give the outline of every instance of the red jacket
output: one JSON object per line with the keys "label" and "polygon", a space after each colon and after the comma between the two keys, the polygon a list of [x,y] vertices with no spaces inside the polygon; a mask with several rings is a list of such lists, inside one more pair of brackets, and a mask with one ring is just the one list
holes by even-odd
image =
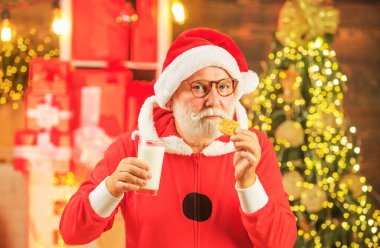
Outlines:
{"label": "red jacket", "polygon": [[[242,211],[235,186],[233,159],[234,152],[230,149],[232,144],[226,136],[221,137],[200,154],[194,154],[187,150],[186,146],[175,130],[172,114],[159,108],[154,109],[153,119],[148,118],[153,109],[148,107],[148,111],[143,107],[142,112],[147,113],[148,120],[140,117],[139,124],[139,129],[145,137],[156,135],[166,142],[167,148],[165,155],[158,195],[154,197],[127,192],[119,204],[109,217],[104,218],[99,216],[93,209],[89,200],[89,195],[105,177],[111,175],[118,165],[119,161],[124,157],[137,157],[137,143],[131,140],[131,133],[126,134],[115,141],[106,152],[103,160],[99,162],[88,179],[71,198],[61,218],[60,229],[63,239],[69,244],[85,244],[95,239],[112,227],[114,216],[118,209],[122,212],[125,222],[126,247],[162,247],[166,248],[175,247],[227,247],[293,247],[296,236],[296,228],[295,219],[290,209],[287,195],[283,188],[281,175],[273,146],[266,136],[257,130],[251,130],[258,135],[262,154],[256,172],[269,199],[265,206],[251,214],[247,214]],[[150,125],[154,126],[153,134],[141,127]]]}

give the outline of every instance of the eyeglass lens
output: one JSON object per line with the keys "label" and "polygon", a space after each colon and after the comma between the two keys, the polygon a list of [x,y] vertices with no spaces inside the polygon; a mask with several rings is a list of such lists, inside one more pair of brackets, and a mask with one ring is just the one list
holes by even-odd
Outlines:
{"label": "eyeglass lens", "polygon": [[230,78],[226,78],[228,79],[222,79],[218,81],[214,81],[198,80],[193,82],[189,84],[191,88],[193,95],[197,97],[203,97],[207,95],[211,90],[212,88],[212,84],[216,84],[216,88],[219,95],[223,96],[227,96],[231,94],[235,91],[236,85],[236,81]]}

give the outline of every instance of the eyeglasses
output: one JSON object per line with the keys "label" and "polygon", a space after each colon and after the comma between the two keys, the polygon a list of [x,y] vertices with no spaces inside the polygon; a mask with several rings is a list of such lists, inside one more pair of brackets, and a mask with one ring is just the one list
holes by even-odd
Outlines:
{"label": "eyeglasses", "polygon": [[210,93],[213,84],[216,84],[216,88],[219,95],[225,97],[231,95],[236,89],[238,82],[236,79],[226,78],[227,79],[223,79],[216,81],[198,80],[188,83],[190,87],[193,95],[200,98],[204,97]]}

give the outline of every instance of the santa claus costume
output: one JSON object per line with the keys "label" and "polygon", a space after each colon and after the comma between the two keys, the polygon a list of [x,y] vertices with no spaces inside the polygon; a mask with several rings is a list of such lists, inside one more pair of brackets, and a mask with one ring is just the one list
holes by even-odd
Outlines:
{"label": "santa claus costume", "polygon": [[[235,148],[229,136],[220,136],[199,153],[193,153],[192,149],[179,135],[176,130],[172,111],[168,110],[166,105],[183,80],[202,68],[213,66],[222,68],[233,78],[239,81],[235,94],[237,99],[257,88],[258,80],[256,74],[249,70],[245,59],[240,50],[230,37],[214,30],[201,28],[187,31],[179,36],[168,51],[163,70],[155,85],[155,96],[148,98],[141,109],[138,122],[138,131],[143,139],[163,142],[166,148],[164,158],[159,191],[157,196],[148,196],[129,191],[120,198],[113,197],[106,187],[105,179],[113,173],[122,159],[128,157],[137,157],[137,142],[132,139],[133,130],[118,138],[109,148],[88,179],[72,197],[63,214],[60,225],[62,236],[67,244],[85,244],[95,239],[112,227],[114,216],[120,210],[125,220],[126,247],[162,247],[166,248],[175,247],[239,248],[250,247],[293,247],[296,236],[296,228],[295,219],[290,209],[288,197],[283,188],[281,174],[272,144],[264,134],[257,130],[251,129],[258,137],[261,149],[261,158],[256,170],[257,179],[253,185],[245,189],[238,189],[235,184],[233,159]],[[248,129],[248,120],[245,110],[238,100],[235,106],[235,119],[239,122],[242,129]]]}

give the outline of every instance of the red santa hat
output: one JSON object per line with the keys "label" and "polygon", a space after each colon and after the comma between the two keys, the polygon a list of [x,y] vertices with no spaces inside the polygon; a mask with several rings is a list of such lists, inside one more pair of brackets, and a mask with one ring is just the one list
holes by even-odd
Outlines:
{"label": "red santa hat", "polygon": [[252,92],[258,86],[259,80],[257,74],[248,69],[247,63],[241,51],[234,41],[227,35],[212,29],[202,28],[197,28],[186,31],[179,35],[168,50],[166,58],[163,65],[162,73],[158,78],[154,86],[155,93],[157,102],[161,108],[167,109],[166,105],[181,83],[184,80],[200,69],[210,66],[216,66],[222,68],[227,71],[231,77],[239,81],[236,91],[237,100],[243,95]]}

